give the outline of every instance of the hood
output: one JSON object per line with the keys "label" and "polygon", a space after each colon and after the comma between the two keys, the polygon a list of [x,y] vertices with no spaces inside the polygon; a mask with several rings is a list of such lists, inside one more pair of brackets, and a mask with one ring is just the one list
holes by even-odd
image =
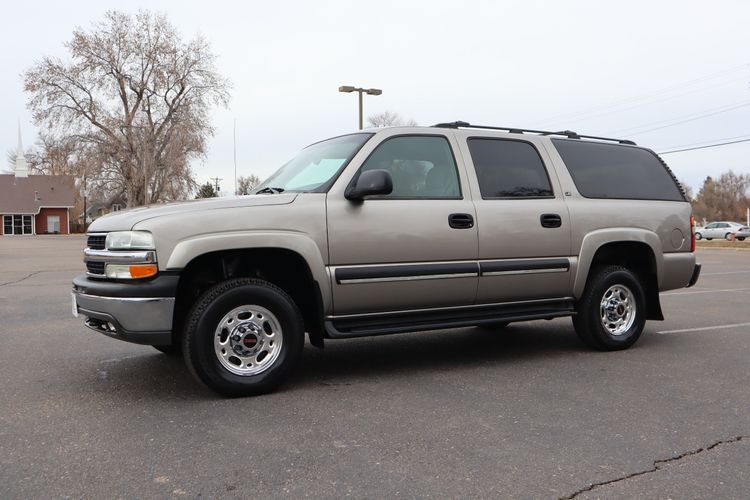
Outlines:
{"label": "hood", "polygon": [[177,214],[187,214],[191,212],[202,212],[213,210],[242,207],[281,205],[290,204],[296,199],[297,193],[282,194],[239,196],[203,199],[146,206],[111,213],[99,218],[92,223],[88,229],[89,232],[103,232],[125,230],[131,230],[136,224],[146,220],[158,217]]}

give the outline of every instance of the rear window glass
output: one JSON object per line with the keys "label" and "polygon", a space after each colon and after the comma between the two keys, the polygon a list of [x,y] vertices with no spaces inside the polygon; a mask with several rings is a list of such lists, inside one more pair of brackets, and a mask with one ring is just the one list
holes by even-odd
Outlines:
{"label": "rear window glass", "polygon": [[536,149],[530,144],[526,142],[499,139],[477,138],[469,138],[468,144],[479,182],[481,194],[484,199],[501,198],[529,198],[552,197],[553,193],[545,167]]}
{"label": "rear window glass", "polygon": [[655,154],[644,149],[621,145],[585,142],[578,140],[552,139],[554,144],[568,169],[579,192],[584,196],[590,198],[684,201],[684,197],[671,175]]}

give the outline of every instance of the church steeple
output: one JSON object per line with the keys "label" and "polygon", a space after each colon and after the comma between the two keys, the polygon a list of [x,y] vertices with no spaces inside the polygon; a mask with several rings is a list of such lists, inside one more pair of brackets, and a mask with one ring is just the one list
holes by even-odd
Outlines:
{"label": "church steeple", "polygon": [[14,172],[16,178],[24,178],[28,177],[28,169],[23,149],[22,139],[21,134],[20,119],[19,118],[18,129],[18,149],[16,157]]}

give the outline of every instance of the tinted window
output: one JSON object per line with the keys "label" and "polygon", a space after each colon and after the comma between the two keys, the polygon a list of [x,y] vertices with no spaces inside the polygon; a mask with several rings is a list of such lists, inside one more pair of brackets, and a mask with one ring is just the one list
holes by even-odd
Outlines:
{"label": "tinted window", "polygon": [[468,143],[472,159],[477,173],[481,193],[483,198],[500,198],[549,197],[554,195],[543,163],[536,149],[527,142],[498,139],[476,138],[470,138]]}
{"label": "tinted window", "polygon": [[390,172],[393,182],[393,192],[384,198],[460,198],[460,189],[456,166],[450,146],[446,138],[442,136],[403,136],[387,139],[377,147],[363,165],[361,170],[382,169]]}
{"label": "tinted window", "polygon": [[583,196],[592,198],[631,199],[685,201],[682,193],[663,163],[651,152],[640,148],[620,145],[588,142],[577,140],[553,139],[554,144],[566,165],[579,191]]}

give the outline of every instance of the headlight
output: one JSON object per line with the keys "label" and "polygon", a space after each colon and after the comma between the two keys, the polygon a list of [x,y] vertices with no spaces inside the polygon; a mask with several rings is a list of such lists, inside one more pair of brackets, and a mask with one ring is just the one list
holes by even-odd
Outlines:
{"label": "headlight", "polygon": [[155,248],[152,234],[145,231],[119,231],[107,233],[105,245],[107,250],[149,250]]}

